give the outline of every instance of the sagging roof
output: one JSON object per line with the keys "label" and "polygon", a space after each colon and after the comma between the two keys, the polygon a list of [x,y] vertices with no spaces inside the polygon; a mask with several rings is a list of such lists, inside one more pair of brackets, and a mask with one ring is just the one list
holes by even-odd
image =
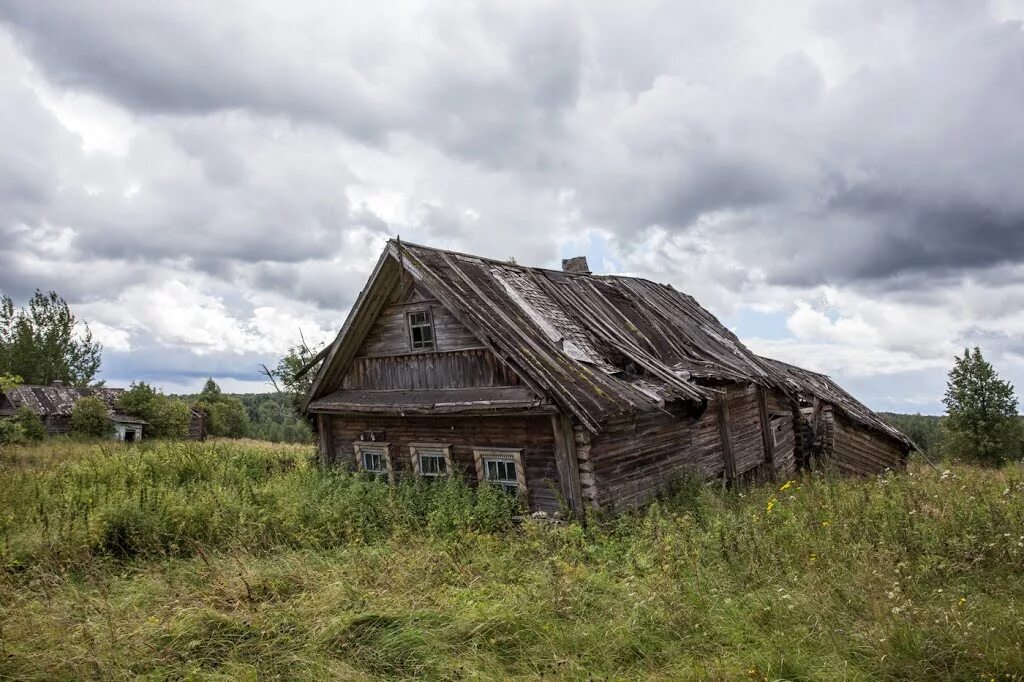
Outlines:
{"label": "sagging roof", "polygon": [[806,400],[817,399],[832,405],[853,422],[898,441],[909,449],[918,449],[910,439],[856,399],[826,375],[773,359],[762,357],[765,362],[773,366],[784,375],[798,396]]}
{"label": "sagging roof", "polygon": [[596,275],[543,269],[391,240],[320,370],[310,396],[314,400],[334,386],[350,357],[340,350],[343,343],[357,344],[361,339],[345,339],[359,326],[357,318],[371,297],[375,280],[387,276],[389,259],[399,265],[391,278],[411,276],[435,295],[447,309],[540,395],[548,397],[578,418],[589,430],[597,432],[606,417],[634,410],[649,411],[676,399],[702,406],[713,393],[706,385],[717,382],[751,382],[790,391],[785,378],[742,344],[739,339],[691,297],[668,286],[633,277]]}
{"label": "sagging roof", "polygon": [[97,397],[107,406],[110,418],[115,422],[133,424],[148,424],[145,420],[121,413],[118,408],[117,401],[125,389],[98,387],[77,387],[58,385],[37,386],[31,385],[23,385],[4,390],[4,395],[13,413],[24,405],[42,417],[53,416],[70,416],[75,403],[82,398]]}

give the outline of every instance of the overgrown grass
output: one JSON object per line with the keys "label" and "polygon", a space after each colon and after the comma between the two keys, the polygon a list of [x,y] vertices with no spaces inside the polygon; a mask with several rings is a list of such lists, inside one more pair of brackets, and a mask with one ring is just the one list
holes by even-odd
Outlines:
{"label": "overgrown grass", "polygon": [[153,678],[704,679],[1024,679],[1024,467],[995,471],[958,467],[945,474],[925,469],[863,481],[810,478],[726,494],[691,482],[642,513],[567,525],[513,524],[509,501],[497,491],[408,483],[394,489],[362,477],[315,469],[310,448],[237,443],[86,446],[60,442],[0,453],[0,678]]}

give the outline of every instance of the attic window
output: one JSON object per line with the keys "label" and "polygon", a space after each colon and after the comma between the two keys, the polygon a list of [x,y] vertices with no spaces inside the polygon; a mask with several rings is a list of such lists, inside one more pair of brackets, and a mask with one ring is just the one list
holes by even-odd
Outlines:
{"label": "attic window", "polygon": [[407,313],[407,318],[409,333],[410,345],[412,350],[432,350],[434,347],[434,335],[431,314],[428,308],[428,310]]}

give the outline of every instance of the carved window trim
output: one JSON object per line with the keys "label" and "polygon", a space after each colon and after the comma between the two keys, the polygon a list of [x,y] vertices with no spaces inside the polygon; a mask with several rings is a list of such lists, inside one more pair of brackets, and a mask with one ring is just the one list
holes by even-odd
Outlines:
{"label": "carved window trim", "polygon": [[[394,483],[395,479],[394,470],[390,449],[390,443],[386,442],[380,442],[354,441],[353,446],[357,471],[362,471],[382,477],[386,475],[389,483]],[[386,469],[375,471],[366,469],[364,463],[364,451],[368,453],[381,449],[382,459]]]}
{"label": "carved window trim", "polygon": [[[451,444],[439,443],[410,443],[409,448],[414,470],[417,475],[429,478],[441,478],[453,475],[454,469],[451,452]],[[425,455],[434,456],[439,456],[437,451],[440,451],[440,456],[443,456],[446,469],[444,473],[427,473],[423,471],[421,460],[421,456]]]}
{"label": "carved window trim", "polygon": [[491,480],[487,475],[488,471],[487,462],[491,461],[514,462],[516,480],[516,491],[520,499],[525,503],[528,495],[526,471],[524,463],[523,450],[518,448],[484,447],[474,447],[473,451],[477,478],[480,484],[491,481],[510,491],[510,479],[504,482]]}

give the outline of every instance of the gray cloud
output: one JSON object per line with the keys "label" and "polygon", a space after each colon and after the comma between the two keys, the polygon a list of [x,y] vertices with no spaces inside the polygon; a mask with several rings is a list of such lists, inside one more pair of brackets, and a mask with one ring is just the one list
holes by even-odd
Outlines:
{"label": "gray cloud", "polygon": [[[754,3],[547,4],[365,5],[340,12],[334,2],[160,3],[10,0],[0,10],[0,287],[21,298],[40,285],[86,303],[111,302],[122,290],[180,282],[216,297],[244,322],[258,305],[316,307],[327,326],[347,310],[387,235],[548,265],[595,239],[604,256],[655,277],[709,282],[716,300],[732,306],[782,291],[792,297],[829,283],[910,306],[951,305],[934,288],[962,286],[966,278],[992,288],[1024,259],[1024,132],[1024,32],[1010,11],[975,2],[912,3],[847,2],[765,9]],[[95,129],[115,119],[125,125],[105,133],[118,144],[92,144]],[[154,357],[156,347],[139,331],[140,358]]]}

